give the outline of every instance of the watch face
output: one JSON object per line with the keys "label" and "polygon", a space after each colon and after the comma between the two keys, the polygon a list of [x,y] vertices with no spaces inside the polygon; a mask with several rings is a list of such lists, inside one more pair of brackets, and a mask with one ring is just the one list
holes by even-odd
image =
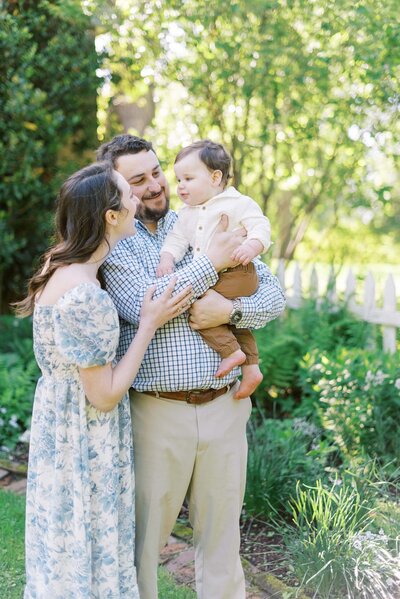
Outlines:
{"label": "watch face", "polygon": [[230,321],[232,324],[236,324],[240,322],[242,318],[243,315],[241,310],[235,310],[232,315],[230,319]]}

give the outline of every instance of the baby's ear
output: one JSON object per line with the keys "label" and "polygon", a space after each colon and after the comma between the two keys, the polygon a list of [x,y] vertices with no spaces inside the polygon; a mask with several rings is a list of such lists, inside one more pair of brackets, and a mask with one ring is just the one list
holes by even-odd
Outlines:
{"label": "baby's ear", "polygon": [[221,184],[223,175],[221,170],[214,170],[211,175],[211,178],[213,186],[217,187],[218,186]]}

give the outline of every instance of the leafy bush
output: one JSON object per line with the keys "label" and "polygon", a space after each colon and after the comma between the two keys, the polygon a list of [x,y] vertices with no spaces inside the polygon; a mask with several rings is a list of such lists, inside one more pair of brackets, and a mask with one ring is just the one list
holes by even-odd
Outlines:
{"label": "leafy bush", "polygon": [[344,459],[361,455],[395,461],[400,454],[400,440],[398,423],[400,406],[400,366],[397,358],[385,354],[354,349],[340,349],[331,355],[322,355],[316,350],[306,356],[302,364],[300,377],[304,391],[300,413],[317,416],[317,421],[323,428],[327,437],[339,447]]}
{"label": "leafy bush", "polygon": [[323,476],[325,468],[332,450],[326,443],[320,439],[320,433],[315,426],[304,420],[299,419],[275,420],[271,419],[264,421],[262,425],[251,432],[249,436],[249,450],[245,504],[247,512],[262,516],[265,520],[274,518],[279,514],[287,514],[291,511],[289,501],[296,489],[296,485],[299,480],[307,484],[314,484],[316,478]]}
{"label": "leafy bush", "polygon": [[61,154],[66,162],[73,158],[75,150],[79,152],[96,144],[96,94],[98,82],[96,75],[98,60],[94,46],[94,34],[89,18],[83,14],[79,0],[48,1],[15,0],[3,3],[0,12],[0,213],[0,312],[6,311],[9,302],[18,298],[23,292],[26,280],[31,273],[35,256],[41,254],[48,244],[50,229],[50,217],[60,176]]}
{"label": "leafy bush", "polygon": [[38,369],[35,361],[33,360],[25,364],[23,360],[16,354],[2,354],[0,360],[0,451],[10,451],[14,450],[17,444],[21,439],[21,435],[29,428],[35,387],[38,376]]}
{"label": "leafy bush", "polygon": [[273,405],[279,414],[290,415],[302,400],[304,379],[300,379],[303,357],[314,349],[322,354],[333,352],[338,345],[353,348],[365,347],[373,329],[369,324],[359,320],[349,313],[344,305],[334,309],[327,301],[316,308],[316,301],[308,300],[300,309],[287,311],[283,318],[273,321],[256,333],[260,356],[260,367],[264,376],[264,380],[255,393],[257,404],[269,414]]}
{"label": "leafy bush", "polygon": [[366,529],[374,527],[373,513],[369,500],[360,495],[358,490],[347,484],[338,485],[338,480],[329,489],[318,480],[314,487],[302,487],[298,485],[296,496],[292,503],[294,528],[286,532],[286,544],[295,572],[302,584],[323,599],[393,599],[400,583],[400,554],[397,547],[390,551],[388,538],[381,530],[378,534]]}
{"label": "leafy bush", "polygon": [[0,322],[0,451],[14,451],[21,437],[29,427],[35,386],[40,373],[34,357],[32,345],[32,326],[31,319],[17,319],[13,317],[1,316]]}
{"label": "leafy bush", "polygon": [[33,351],[32,334],[32,318],[26,318],[22,319],[6,315],[0,315],[0,353],[16,353],[26,360],[29,360],[34,357]]}

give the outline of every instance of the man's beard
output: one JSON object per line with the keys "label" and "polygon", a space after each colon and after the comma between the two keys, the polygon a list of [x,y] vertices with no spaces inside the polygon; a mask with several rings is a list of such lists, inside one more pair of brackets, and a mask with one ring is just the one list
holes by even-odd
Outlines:
{"label": "man's beard", "polygon": [[169,198],[166,197],[165,207],[161,209],[152,209],[148,207],[142,203],[140,203],[136,210],[135,218],[144,223],[147,222],[157,222],[167,214],[169,210]]}

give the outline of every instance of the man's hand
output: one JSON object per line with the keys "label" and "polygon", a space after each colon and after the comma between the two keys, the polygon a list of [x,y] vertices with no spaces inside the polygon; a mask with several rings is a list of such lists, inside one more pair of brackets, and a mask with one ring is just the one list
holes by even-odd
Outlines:
{"label": "man's hand", "polygon": [[227,230],[229,222],[227,215],[222,215],[219,223],[210,241],[206,254],[213,264],[216,271],[218,272],[224,269],[233,267],[238,264],[238,260],[232,260],[232,253],[242,244],[243,240],[246,236],[246,230],[243,228],[228,232]]}
{"label": "man's hand", "polygon": [[192,329],[197,330],[210,328],[224,324],[229,323],[229,317],[232,311],[233,307],[232,301],[224,297],[210,288],[202,297],[192,304],[189,313],[189,323]]}

